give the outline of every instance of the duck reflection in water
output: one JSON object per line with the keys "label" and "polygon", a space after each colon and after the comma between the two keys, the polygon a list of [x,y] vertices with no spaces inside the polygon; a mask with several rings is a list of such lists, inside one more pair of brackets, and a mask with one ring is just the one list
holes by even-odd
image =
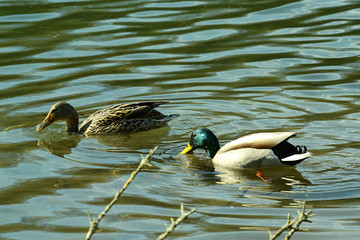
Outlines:
{"label": "duck reflection in water", "polygon": [[256,169],[252,168],[231,169],[217,165],[215,165],[209,161],[204,161],[201,153],[197,152],[196,154],[184,156],[185,155],[179,155],[179,159],[183,160],[185,165],[189,168],[193,169],[200,175],[198,178],[201,182],[205,182],[209,184],[240,184],[248,189],[257,190],[291,191],[293,188],[311,185],[311,182],[307,179],[295,168],[290,166],[281,168],[277,167],[266,167],[261,169],[264,174],[268,176],[272,180],[267,180],[265,186],[263,181],[256,174]]}
{"label": "duck reflection in water", "polygon": [[72,148],[76,147],[81,140],[81,136],[67,136],[66,138],[58,139],[42,139],[38,140],[38,144],[37,145],[42,147],[46,149],[48,152],[52,154],[60,157],[64,157],[66,155],[71,154],[72,150]]}
{"label": "duck reflection in water", "polygon": [[[90,136],[85,139],[80,135],[76,134],[70,135],[63,132],[59,126],[57,129],[54,128],[46,133],[41,135],[37,145],[43,147],[50,153],[62,157],[72,153],[72,148],[75,148],[83,140],[87,141],[83,144],[87,145],[88,150],[91,143],[91,148],[95,148],[99,151],[110,152],[122,152],[133,151],[146,150],[150,148],[153,148],[166,139],[170,132],[170,128],[169,127],[154,129],[150,131],[145,131],[133,133],[129,133],[109,135],[98,135]],[[100,144],[99,146],[94,146],[94,141]],[[82,149],[84,146],[80,146]]]}
{"label": "duck reflection in water", "polygon": [[[265,174],[272,180],[270,181],[264,181],[272,188],[283,191],[292,189],[292,187],[308,185],[312,183],[301,175],[299,171],[292,167],[285,167],[283,168],[263,168],[262,171]],[[220,177],[218,183],[223,184],[235,184],[239,183],[244,184],[244,183],[248,184],[255,183],[261,181],[255,173],[255,169],[233,169],[223,168],[218,166],[213,169],[219,173],[215,176]]]}

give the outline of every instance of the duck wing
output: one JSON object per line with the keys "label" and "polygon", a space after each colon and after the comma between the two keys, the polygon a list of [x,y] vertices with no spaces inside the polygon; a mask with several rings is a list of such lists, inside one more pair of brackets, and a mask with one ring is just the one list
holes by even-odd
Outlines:
{"label": "duck wing", "polygon": [[159,106],[168,102],[162,101],[158,102],[146,102],[125,104],[121,104],[115,105],[100,109],[89,116],[80,126],[79,131],[83,133],[87,130],[90,125],[103,126],[108,126],[114,123],[118,123],[122,121],[132,119],[155,118],[161,118],[165,116],[161,113],[153,109]]}
{"label": "duck wing", "polygon": [[274,132],[272,133],[257,133],[245,136],[237,139],[228,143],[221,148],[218,152],[221,153],[228,152],[228,151],[240,149],[245,148],[266,149],[270,149],[282,142],[296,135],[296,132]]}

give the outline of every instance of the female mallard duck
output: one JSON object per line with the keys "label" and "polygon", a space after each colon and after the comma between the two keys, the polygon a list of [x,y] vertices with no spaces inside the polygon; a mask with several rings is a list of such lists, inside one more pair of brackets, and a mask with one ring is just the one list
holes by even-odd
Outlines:
{"label": "female mallard duck", "polygon": [[99,110],[91,114],[78,128],[79,119],[78,114],[73,106],[65,102],[58,102],[52,106],[44,121],[38,125],[36,131],[41,131],[46,127],[59,120],[63,120],[66,121],[66,129],[68,133],[72,134],[74,133],[87,135],[108,134],[112,134],[134,132],[148,130],[155,128],[166,126],[167,122],[178,116],[177,114],[165,115],[154,109],[158,106],[167,102],[146,102],[127,104],[114,105]]}
{"label": "female mallard duck", "polygon": [[197,148],[201,148],[206,151],[207,157],[212,158],[212,162],[216,165],[227,168],[246,168],[269,167],[274,167],[284,165],[295,165],[311,156],[306,147],[304,146],[295,146],[286,141],[297,134],[294,132],[256,133],[242,137],[228,143],[221,148],[220,147],[217,137],[209,129],[203,128],[197,130],[192,133],[188,145],[180,154],[185,154],[192,151]]}

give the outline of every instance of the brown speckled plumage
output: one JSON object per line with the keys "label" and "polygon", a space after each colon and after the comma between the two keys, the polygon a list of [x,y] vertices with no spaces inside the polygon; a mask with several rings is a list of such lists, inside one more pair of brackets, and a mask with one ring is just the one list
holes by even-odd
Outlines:
{"label": "brown speckled plumage", "polygon": [[158,106],[167,102],[146,102],[127,104],[122,104],[110,106],[99,110],[91,114],[78,128],[78,115],[74,108],[69,104],[64,102],[60,102],[53,105],[44,121],[37,126],[37,131],[40,131],[57,120],[65,120],[67,123],[67,131],[70,133],[77,133],[87,135],[112,134],[135,132],[153,129],[156,128],[166,126],[167,122],[179,115],[174,114],[172,115],[165,115],[154,109]]}

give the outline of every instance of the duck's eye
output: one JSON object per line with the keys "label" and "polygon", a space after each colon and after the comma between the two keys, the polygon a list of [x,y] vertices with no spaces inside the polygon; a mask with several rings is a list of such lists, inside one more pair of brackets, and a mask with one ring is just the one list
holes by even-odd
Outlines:
{"label": "duck's eye", "polygon": [[56,109],[56,108],[52,110],[51,113],[51,114],[56,112],[58,109]]}

